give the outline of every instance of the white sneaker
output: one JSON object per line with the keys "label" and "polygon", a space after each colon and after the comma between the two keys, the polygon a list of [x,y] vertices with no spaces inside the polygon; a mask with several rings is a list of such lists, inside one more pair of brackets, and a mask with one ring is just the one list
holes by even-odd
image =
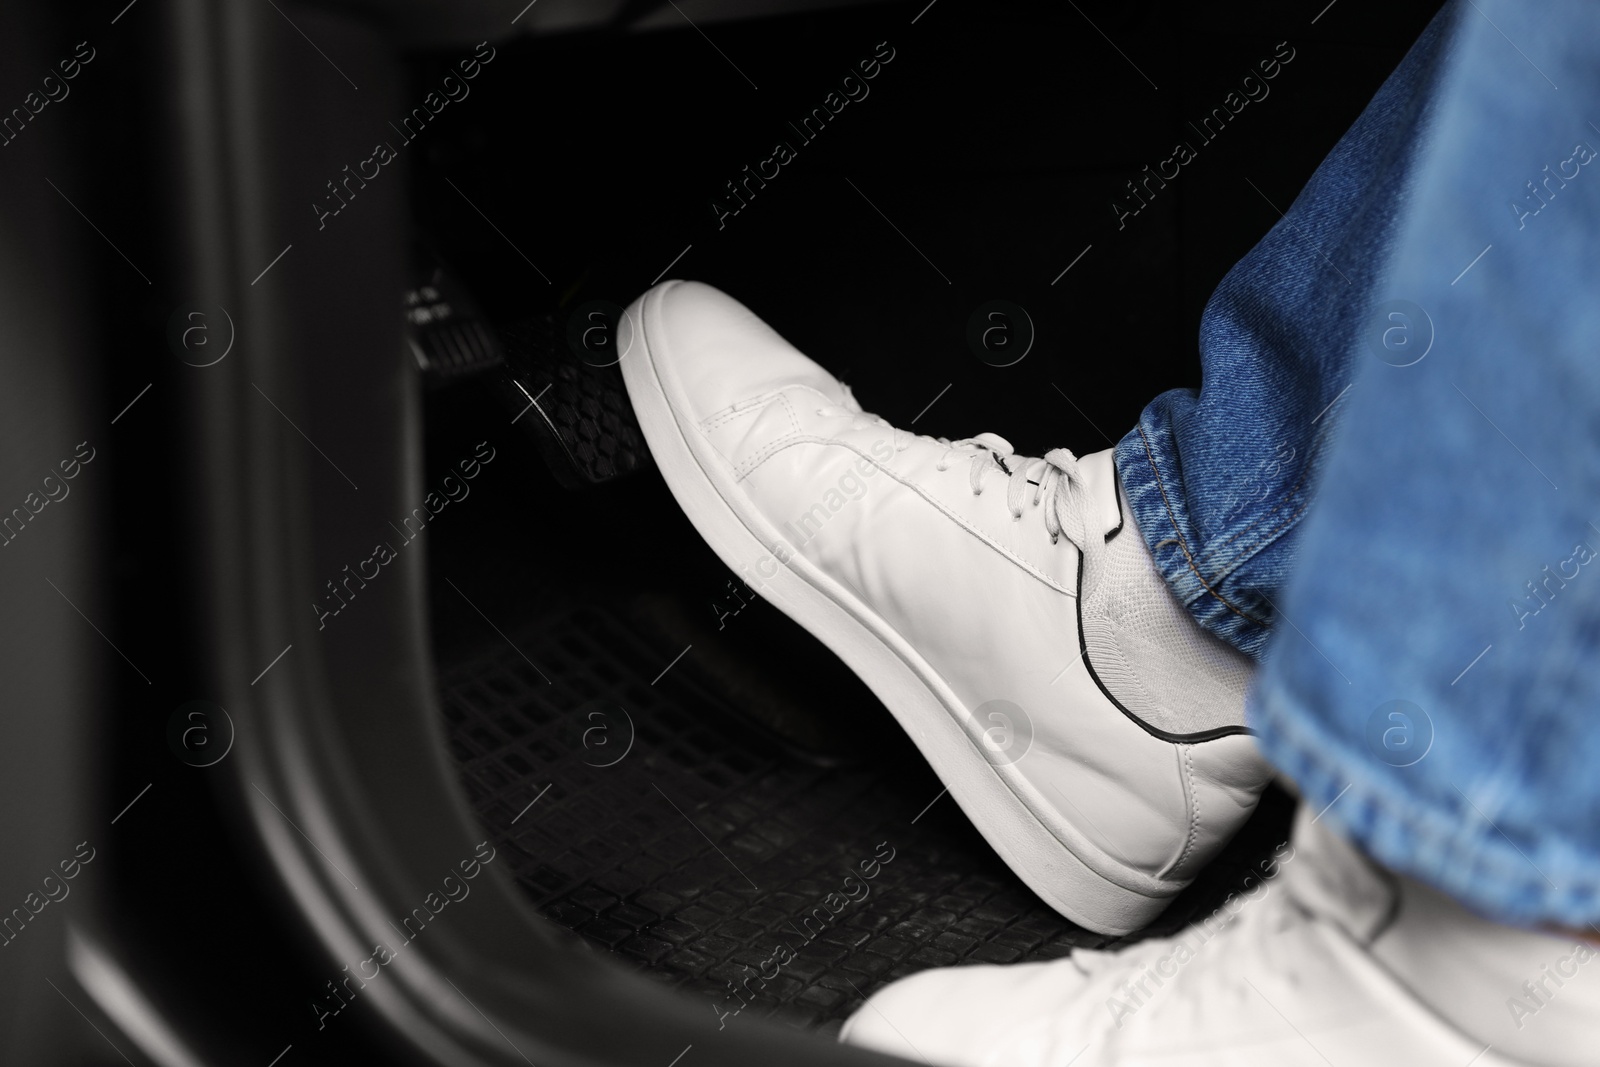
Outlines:
{"label": "white sneaker", "polygon": [[880,989],[846,1023],[839,1037],[846,1042],[950,1067],[1330,1067],[1493,1067],[1594,1064],[1600,1031],[1600,962],[1590,965],[1600,950],[1583,942],[1492,924],[1431,889],[1381,870],[1301,810],[1290,845],[1263,866],[1281,879],[1256,883],[1177,937],[1148,940],[1117,952],[1078,950],[1065,960],[1009,966],[970,966],[924,971]]}
{"label": "white sneaker", "polygon": [[1247,818],[1271,773],[1243,727],[1243,695],[1252,668],[1248,659],[1200,629],[1167,591],[1122,503],[1110,451],[1078,459],[1064,449],[1026,459],[993,433],[954,443],[910,434],[862,411],[848,389],[727,295],[703,284],[668,281],[635,300],[618,332],[623,376],[649,446],[680,506],[727,565],[840,656],[888,706],[989,843],[1039,896],[1072,921],[1104,933],[1128,933],[1153,919]]}

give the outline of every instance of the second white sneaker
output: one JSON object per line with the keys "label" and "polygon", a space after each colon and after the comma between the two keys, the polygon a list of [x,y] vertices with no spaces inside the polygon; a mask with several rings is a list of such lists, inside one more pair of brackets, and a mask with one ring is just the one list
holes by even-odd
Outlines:
{"label": "second white sneaker", "polygon": [[1110,450],[1079,459],[1063,448],[1029,459],[993,433],[951,442],[901,431],[862,410],[846,387],[728,296],[703,284],[668,281],[632,304],[619,334],[622,372],[651,452],[686,515],[728,566],[841,657],[887,705],[985,838],[1030,887],[1064,916],[1094,931],[1124,934],[1151,921],[1247,819],[1271,774],[1242,723],[1250,661],[1196,626],[1156,573],[1119,490]]}
{"label": "second white sneaker", "polygon": [[1079,950],[1055,962],[931,969],[894,982],[877,992],[848,1019],[839,1036],[846,1042],[947,1067],[1570,1067],[1593,1064],[1600,1023],[1600,951],[1586,941],[1491,923],[1423,884],[1385,872],[1302,808],[1291,839],[1266,867],[1272,881],[1256,881],[1205,920],[1171,938],[1153,938],[1114,952]]}

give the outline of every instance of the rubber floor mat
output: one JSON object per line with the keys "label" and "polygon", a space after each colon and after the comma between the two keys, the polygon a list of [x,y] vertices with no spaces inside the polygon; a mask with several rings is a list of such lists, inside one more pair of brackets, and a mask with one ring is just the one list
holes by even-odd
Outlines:
{"label": "rubber floor mat", "polygon": [[637,635],[617,612],[588,606],[506,630],[510,641],[439,664],[449,743],[471,805],[540,912],[594,946],[693,996],[727,1023],[744,1012],[831,1034],[881,984],[921,969],[971,962],[1005,963],[1058,958],[1077,946],[1100,947],[1177,929],[1216,909],[1287,836],[1293,801],[1275,787],[1233,844],[1150,929],[1129,939],[1110,939],[1076,927],[1034,897],[975,832],[907,738],[868,734],[871,749],[834,766],[750,722],[697,670],[693,647],[676,653]]}

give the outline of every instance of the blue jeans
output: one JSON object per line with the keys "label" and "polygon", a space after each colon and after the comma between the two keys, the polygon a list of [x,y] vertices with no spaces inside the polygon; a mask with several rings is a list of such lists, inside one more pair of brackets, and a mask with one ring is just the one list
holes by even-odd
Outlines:
{"label": "blue jeans", "polygon": [[1269,758],[1299,784],[1306,802],[1383,864],[1432,884],[1499,921],[1580,927],[1600,920],[1600,565],[1600,430],[1600,19],[1587,3],[1452,2],[1437,17],[1273,229],[1222,281],[1204,312],[1200,340],[1204,386],[1160,395],[1117,447],[1117,466],[1137,521],[1167,582],[1203,626],[1264,662],[1250,698],[1249,720]]}

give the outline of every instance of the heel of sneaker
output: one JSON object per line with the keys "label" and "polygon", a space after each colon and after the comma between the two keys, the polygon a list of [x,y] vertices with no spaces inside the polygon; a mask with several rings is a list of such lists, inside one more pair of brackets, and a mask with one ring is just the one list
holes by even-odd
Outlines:
{"label": "heel of sneaker", "polygon": [[1184,769],[1185,788],[1191,815],[1191,833],[1171,864],[1159,874],[1160,878],[1187,884],[1226,845],[1254,811],[1260,796],[1275,772],[1248,734],[1232,734],[1207,741],[1180,745],[1180,762]]}

